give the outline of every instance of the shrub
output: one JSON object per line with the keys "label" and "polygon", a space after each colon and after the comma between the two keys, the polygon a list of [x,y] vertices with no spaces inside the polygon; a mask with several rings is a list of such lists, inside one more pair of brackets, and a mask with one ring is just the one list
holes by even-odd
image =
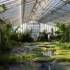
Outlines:
{"label": "shrub", "polygon": [[64,23],[57,23],[56,25],[58,28],[58,33],[59,31],[58,37],[60,34],[60,38],[58,38],[62,41],[60,42],[70,42],[70,24],[68,23],[62,24]]}
{"label": "shrub", "polygon": [[48,34],[44,31],[45,32],[41,32],[39,38],[38,36],[38,41],[48,41]]}
{"label": "shrub", "polygon": [[4,24],[1,24],[0,29],[0,51],[7,52],[7,54],[9,50],[10,51],[19,39],[18,37],[18,33],[16,33],[16,28],[14,31],[12,25],[10,23],[6,24],[8,23],[4,23],[4,20],[2,23]]}
{"label": "shrub", "polygon": [[21,41],[24,42],[33,42],[33,38],[31,37],[31,33],[29,32],[25,32],[25,33],[21,35]]}
{"label": "shrub", "polygon": [[70,62],[70,59],[66,58],[59,58],[55,60],[58,62]]}
{"label": "shrub", "polygon": [[10,24],[3,24],[2,28],[1,26],[0,28],[0,32],[1,36],[0,34],[1,38],[0,49],[0,51],[6,52],[7,50],[7,52],[10,51],[11,45],[12,47],[12,42],[10,38],[11,34],[11,28],[12,28]]}

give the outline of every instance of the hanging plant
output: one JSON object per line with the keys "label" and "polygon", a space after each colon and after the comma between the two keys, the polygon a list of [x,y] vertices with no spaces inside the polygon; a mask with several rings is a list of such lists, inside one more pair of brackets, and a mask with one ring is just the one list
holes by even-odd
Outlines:
{"label": "hanging plant", "polygon": [[2,13],[6,11],[7,9],[6,5],[5,4],[1,4],[3,5],[0,5],[0,13]]}

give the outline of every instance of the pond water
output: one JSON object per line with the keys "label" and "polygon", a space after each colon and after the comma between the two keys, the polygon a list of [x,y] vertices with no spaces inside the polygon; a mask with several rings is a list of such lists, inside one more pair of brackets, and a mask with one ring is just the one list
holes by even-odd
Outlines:
{"label": "pond water", "polygon": [[[29,52],[34,53],[32,51],[34,50],[32,49],[36,49],[39,48],[37,49],[41,48],[41,49],[45,48],[45,49],[47,48],[42,45],[42,47],[38,46],[40,45],[34,44],[29,43],[31,44],[27,43],[24,43],[26,44],[22,45],[22,47],[14,48],[11,53],[14,54],[18,54],[27,53],[31,53]],[[45,56],[52,56],[53,54],[52,50],[47,49],[49,50],[44,52],[45,51],[41,51],[41,53]],[[49,46],[48,48],[50,48]]]}
{"label": "pond water", "polygon": [[[7,67],[8,69],[7,70],[70,70],[70,68],[69,69],[64,68],[66,66],[67,66],[65,63],[61,64],[55,62],[46,62],[47,61],[23,62],[22,63],[20,62],[20,63],[13,63],[13,64],[9,64],[9,65],[7,65]],[[33,46],[32,44],[29,45],[29,44],[28,45],[27,44],[25,45],[26,48],[23,47],[19,47],[19,48],[14,48],[12,52],[13,54],[20,54],[20,53],[29,52],[29,50],[32,50],[33,48],[37,48],[38,46],[37,46],[34,44]],[[52,54],[51,54],[52,52],[50,50],[48,51],[48,55],[52,56]],[[28,51],[24,51],[28,49]],[[70,67],[70,64],[68,65]],[[30,49],[28,47],[30,47]],[[46,53],[45,53],[46,54]],[[64,65],[65,64],[65,65]]]}
{"label": "pond water", "polygon": [[[21,63],[13,64],[9,66],[9,70],[51,70],[50,63],[51,65],[51,63],[44,61],[45,62],[41,61],[40,62],[38,61],[36,62],[29,62]],[[24,46],[18,48],[14,48],[12,52],[14,54],[28,53],[32,51],[30,50],[40,47],[35,44],[30,44],[26,43],[25,45],[24,43]],[[47,55],[50,56],[51,55],[51,51],[50,50],[42,55],[46,56]],[[46,54],[46,55],[45,55],[45,54]]]}
{"label": "pond water", "polygon": [[9,70],[51,70],[51,67],[49,63],[45,62],[25,62],[27,63],[19,64],[11,65],[9,66]]}
{"label": "pond water", "polygon": [[17,64],[19,63],[15,64],[8,65],[7,69],[4,70],[70,70],[70,63],[66,62],[68,63],[63,62],[59,63],[55,63],[51,64],[46,62],[39,61],[37,62],[29,62],[21,63]]}

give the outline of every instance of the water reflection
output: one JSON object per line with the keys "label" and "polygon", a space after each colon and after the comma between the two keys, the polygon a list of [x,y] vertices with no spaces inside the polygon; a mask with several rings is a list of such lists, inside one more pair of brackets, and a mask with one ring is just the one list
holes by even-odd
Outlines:
{"label": "water reflection", "polygon": [[[67,62],[65,63],[65,62],[60,62],[60,63],[53,63],[53,64],[49,63],[45,61],[35,61],[35,62],[22,62],[22,63],[13,63],[13,64],[9,64],[5,66],[4,70],[70,70],[70,63],[68,63]],[[0,70],[2,70],[1,68]],[[8,66],[6,67],[6,66]],[[49,66],[50,65],[50,66]],[[50,67],[50,68],[49,68]]]}
{"label": "water reflection", "polygon": [[42,61],[36,61],[34,62],[25,62],[21,63],[13,64],[9,66],[9,70],[54,70],[52,67],[51,63],[50,62]]}

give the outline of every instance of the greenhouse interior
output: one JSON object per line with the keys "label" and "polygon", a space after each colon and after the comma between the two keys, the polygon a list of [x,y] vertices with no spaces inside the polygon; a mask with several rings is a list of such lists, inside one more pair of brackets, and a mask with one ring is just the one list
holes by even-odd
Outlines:
{"label": "greenhouse interior", "polygon": [[70,0],[0,0],[0,70],[70,70]]}

